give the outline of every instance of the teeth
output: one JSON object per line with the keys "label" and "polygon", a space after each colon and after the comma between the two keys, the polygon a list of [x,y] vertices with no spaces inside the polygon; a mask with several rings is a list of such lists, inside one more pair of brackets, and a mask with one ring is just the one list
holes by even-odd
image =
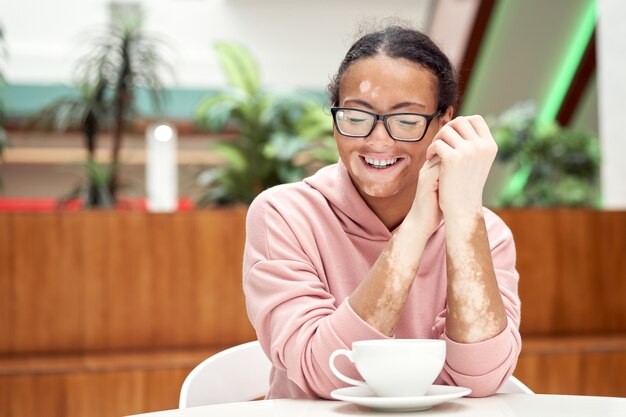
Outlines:
{"label": "teeth", "polygon": [[365,161],[369,164],[375,167],[379,168],[383,168],[391,165],[397,162],[398,158],[395,158],[383,160],[377,160],[372,158],[366,157],[365,156]]}

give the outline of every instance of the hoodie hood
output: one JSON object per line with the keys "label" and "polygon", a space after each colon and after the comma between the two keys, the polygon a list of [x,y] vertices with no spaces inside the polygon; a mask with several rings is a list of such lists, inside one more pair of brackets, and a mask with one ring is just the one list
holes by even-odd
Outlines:
{"label": "hoodie hood", "polygon": [[321,193],[328,202],[331,209],[340,221],[345,232],[357,236],[376,241],[388,241],[391,237],[391,233],[361,197],[353,183],[344,164],[340,162],[322,168],[313,175],[303,180],[307,185]]}

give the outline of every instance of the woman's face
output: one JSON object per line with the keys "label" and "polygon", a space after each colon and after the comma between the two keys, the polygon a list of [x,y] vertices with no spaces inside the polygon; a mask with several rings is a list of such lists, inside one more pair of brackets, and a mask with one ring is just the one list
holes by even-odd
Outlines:
{"label": "woman's face", "polygon": [[[448,113],[443,117],[433,119],[423,139],[418,142],[399,142],[392,139],[388,134],[383,123],[379,121],[370,135],[365,138],[351,138],[342,136],[335,128],[334,134],[341,159],[347,168],[355,185],[365,200],[371,202],[373,198],[403,197],[413,199],[415,192],[419,170],[425,161],[425,152],[437,131],[449,118]],[[435,112],[437,107],[436,78],[432,72],[408,60],[379,55],[374,57],[361,59],[352,64],[345,72],[341,81],[339,95],[340,99],[339,106],[361,109],[380,114],[404,112],[431,114]],[[396,162],[383,168],[371,166],[366,160],[396,160]]]}

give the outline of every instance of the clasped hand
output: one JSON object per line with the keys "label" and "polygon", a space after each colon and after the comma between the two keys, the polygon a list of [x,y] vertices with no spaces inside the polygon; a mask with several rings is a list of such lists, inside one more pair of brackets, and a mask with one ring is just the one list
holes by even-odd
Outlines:
{"label": "clasped hand", "polygon": [[423,221],[428,223],[427,229],[435,230],[441,219],[441,215],[445,218],[461,216],[473,216],[482,211],[482,196],[485,183],[497,152],[497,146],[485,121],[481,116],[461,116],[454,119],[441,128],[426,151],[426,161],[420,171],[416,196],[412,209],[418,212]]}

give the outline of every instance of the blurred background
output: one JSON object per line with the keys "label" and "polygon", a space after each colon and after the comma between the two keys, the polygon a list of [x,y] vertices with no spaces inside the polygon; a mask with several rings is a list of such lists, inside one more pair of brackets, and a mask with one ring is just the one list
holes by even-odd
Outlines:
{"label": "blurred background", "polygon": [[533,390],[544,393],[626,396],[626,225],[626,146],[621,127],[626,100],[625,4],[617,0],[437,0],[344,1],[160,0],[143,1],[59,0],[55,2],[0,0],[0,416],[116,416],[176,407],[180,385],[192,366],[223,348],[256,338],[246,316],[240,282],[246,206],[261,190],[277,184],[296,181],[337,160],[325,88],[350,45],[364,32],[394,21],[410,25],[430,35],[448,55],[458,74],[460,93],[457,114],[486,116],[500,149],[483,198],[512,228],[517,245],[524,347],[515,374]]}

